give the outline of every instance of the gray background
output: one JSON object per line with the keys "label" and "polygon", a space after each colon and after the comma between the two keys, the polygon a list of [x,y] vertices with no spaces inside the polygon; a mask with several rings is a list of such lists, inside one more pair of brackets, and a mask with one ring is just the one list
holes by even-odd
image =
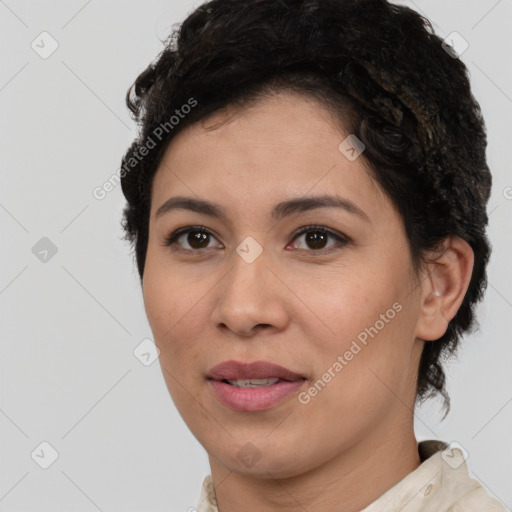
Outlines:
{"label": "gray background", "polygon": [[[0,324],[0,511],[184,511],[197,504],[202,480],[209,470],[206,454],[184,425],[169,396],[157,361],[147,367],[132,352],[151,332],[145,316],[137,274],[127,244],[121,240],[120,218],[124,200],[119,185],[98,201],[92,192],[116,173],[123,153],[137,132],[123,103],[127,88],[161,49],[161,39],[200,2],[151,0],[147,2],[100,0],[44,1],[0,0],[0,153],[1,157],[0,220],[1,225]],[[493,247],[486,298],[477,311],[481,330],[466,338],[458,359],[448,366],[448,389],[452,398],[452,411],[442,423],[438,401],[429,402],[416,411],[417,439],[433,438],[458,442],[467,450],[470,473],[510,510],[512,506],[512,447],[509,436],[512,422],[512,386],[510,366],[512,355],[508,321],[512,313],[511,232],[508,221],[512,212],[512,179],[509,162],[512,104],[511,37],[512,1],[401,1],[426,15],[443,38],[456,30],[470,45],[461,57],[470,70],[474,94],[482,107],[489,135],[488,161],[495,179],[490,204],[490,236]],[[58,44],[58,49],[44,60],[39,53],[50,51],[52,42],[42,31],[47,31]],[[49,442],[59,456],[47,470],[39,466],[50,462],[51,450],[41,442]]]}

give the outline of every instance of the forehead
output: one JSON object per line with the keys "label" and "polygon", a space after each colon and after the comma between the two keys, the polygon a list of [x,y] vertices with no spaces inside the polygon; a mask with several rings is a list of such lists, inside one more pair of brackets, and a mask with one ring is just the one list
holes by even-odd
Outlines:
{"label": "forehead", "polygon": [[193,196],[225,205],[228,212],[242,206],[257,215],[267,215],[269,208],[284,199],[323,195],[335,195],[346,198],[367,212],[369,216],[375,215],[387,199],[369,176],[364,158],[349,159],[344,151],[349,133],[343,131],[338,120],[317,102],[296,94],[281,93],[247,108],[237,111],[229,110],[216,113],[205,122],[200,122],[186,128],[172,140],[154,177],[152,195],[152,217],[160,206],[172,196]]}

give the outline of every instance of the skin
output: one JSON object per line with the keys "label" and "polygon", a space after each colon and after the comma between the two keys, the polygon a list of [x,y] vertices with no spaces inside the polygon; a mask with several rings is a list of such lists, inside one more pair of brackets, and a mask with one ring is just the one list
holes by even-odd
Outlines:
{"label": "skin", "polygon": [[[441,337],[463,300],[472,271],[473,254],[469,244],[457,238],[446,239],[444,254],[415,276],[402,220],[385,194],[369,176],[363,156],[351,162],[337,148],[347,135],[327,110],[313,100],[295,93],[281,92],[240,111],[217,112],[210,120],[187,127],[173,139],[154,177],[143,291],[146,312],[160,355],[160,362],[170,395],[189,429],[207,451],[220,512],[361,510],[420,465],[413,425],[417,372],[423,344]],[[374,325],[396,301],[403,307],[308,404],[301,404],[296,393],[265,412],[237,412],[224,407],[215,397],[206,378],[210,367],[230,359],[248,362],[266,359],[307,377],[302,392],[321,378],[364,329]],[[369,221],[339,208],[322,208],[294,214],[277,222],[269,216],[274,204],[288,199],[333,194],[350,200],[368,215]],[[225,221],[183,209],[155,217],[156,210],[174,195],[200,198],[220,204],[228,213]],[[173,248],[165,245],[165,238],[183,226],[205,226],[212,234],[201,247],[185,234]],[[351,239],[344,245],[329,237],[315,246],[306,233],[294,238],[295,231],[310,224],[320,225]],[[236,247],[250,235],[264,250],[251,264],[238,255]],[[259,458],[253,465],[246,465],[237,455],[248,451],[251,442]]]}

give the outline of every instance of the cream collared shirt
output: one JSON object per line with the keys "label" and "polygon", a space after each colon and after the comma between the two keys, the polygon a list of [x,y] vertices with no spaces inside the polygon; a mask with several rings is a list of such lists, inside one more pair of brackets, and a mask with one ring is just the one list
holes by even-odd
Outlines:
{"label": "cream collared shirt", "polygon": [[[451,447],[440,441],[431,440],[418,443],[418,448],[421,464],[418,468],[409,474],[387,491],[371,504],[360,512],[506,512],[505,508],[496,500],[490,497],[480,483],[469,476],[464,454],[460,448]],[[197,512],[219,512],[211,475],[207,475],[203,482],[201,494],[197,508]]]}

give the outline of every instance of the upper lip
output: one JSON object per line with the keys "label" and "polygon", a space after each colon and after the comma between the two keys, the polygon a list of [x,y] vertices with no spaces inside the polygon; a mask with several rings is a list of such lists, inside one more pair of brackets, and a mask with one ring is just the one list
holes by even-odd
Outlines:
{"label": "upper lip", "polygon": [[246,363],[230,360],[221,363],[211,368],[207,376],[209,379],[218,380],[252,379],[275,378],[291,381],[305,379],[305,377],[294,372],[284,367],[265,361],[257,361],[250,363]]}

